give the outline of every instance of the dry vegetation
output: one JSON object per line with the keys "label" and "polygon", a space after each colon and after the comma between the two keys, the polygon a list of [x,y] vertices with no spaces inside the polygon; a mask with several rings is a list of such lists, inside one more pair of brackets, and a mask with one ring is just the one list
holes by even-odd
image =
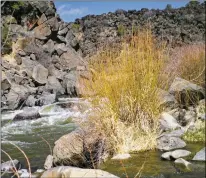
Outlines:
{"label": "dry vegetation", "polygon": [[160,112],[158,107],[159,105],[157,95],[157,89],[160,85],[161,81],[160,76],[166,58],[164,45],[157,46],[154,38],[150,30],[140,31],[134,36],[129,44],[123,43],[121,51],[107,50],[103,52],[91,59],[90,68],[93,74],[93,79],[86,83],[87,88],[90,92],[86,93],[95,93],[95,104],[101,104],[96,109],[98,116],[91,120],[102,134],[105,136],[116,152],[127,152],[151,149],[155,148],[156,144],[156,138],[158,130],[158,116]]}
{"label": "dry vegetation", "polygon": [[[173,50],[170,49],[163,44],[157,43],[150,30],[144,30],[142,31],[138,31],[129,43],[123,43],[121,51],[113,49],[105,50],[90,60],[90,68],[92,75],[92,79],[85,82],[86,88],[85,93],[93,93],[95,99],[93,100],[96,107],[95,117],[91,116],[90,123],[93,123],[98,132],[104,135],[109,142],[114,151],[120,153],[140,151],[156,148],[156,138],[159,130],[158,127],[158,117],[161,111],[160,111],[157,93],[157,88],[168,89],[169,84],[173,81],[174,77],[178,76],[196,83],[202,85],[204,84],[204,55],[204,45],[192,45],[183,47]],[[84,97],[91,97],[87,95]]]}

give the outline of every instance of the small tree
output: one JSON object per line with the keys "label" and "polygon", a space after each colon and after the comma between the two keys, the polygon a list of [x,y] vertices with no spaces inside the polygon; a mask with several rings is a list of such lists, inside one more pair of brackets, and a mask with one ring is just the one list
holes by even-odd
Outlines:
{"label": "small tree", "polygon": [[172,10],[172,5],[171,4],[167,4],[166,8],[164,9],[169,11]]}

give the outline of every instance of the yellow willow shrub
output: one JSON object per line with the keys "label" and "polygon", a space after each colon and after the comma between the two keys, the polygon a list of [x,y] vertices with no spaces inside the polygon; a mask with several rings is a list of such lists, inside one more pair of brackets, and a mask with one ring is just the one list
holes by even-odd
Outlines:
{"label": "yellow willow shrub", "polygon": [[[113,142],[116,138],[116,145],[126,144],[127,150],[141,150],[142,147],[139,142],[139,149],[134,149],[134,145],[139,141],[142,140],[142,144],[147,145],[149,149],[155,145],[155,138],[157,131],[157,120],[159,113],[159,104],[157,94],[157,89],[161,84],[160,75],[166,57],[164,53],[165,49],[164,45],[157,46],[154,38],[150,30],[145,30],[143,31],[138,31],[136,36],[133,36],[129,44],[123,42],[121,51],[109,50],[104,51],[90,60],[90,69],[92,73],[92,80],[86,83],[86,89],[95,93],[97,103],[101,103],[100,98],[104,98],[106,102],[103,105],[104,109],[100,109],[99,115],[100,119],[96,119],[94,122],[108,137],[113,137]],[[145,138],[151,139],[148,141],[153,144],[146,144]],[[132,140],[136,143],[134,144],[124,143],[126,142],[133,143]],[[130,141],[126,141],[130,137]],[[121,148],[117,148],[118,150],[122,150]],[[117,143],[117,141],[122,143]]]}

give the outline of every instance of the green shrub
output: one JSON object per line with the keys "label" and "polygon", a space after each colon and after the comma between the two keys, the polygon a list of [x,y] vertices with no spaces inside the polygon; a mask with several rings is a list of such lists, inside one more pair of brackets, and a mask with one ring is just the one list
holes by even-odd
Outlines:
{"label": "green shrub", "polygon": [[80,26],[80,24],[74,24],[76,23],[72,24],[72,29],[75,30],[79,30]]}
{"label": "green shrub", "polygon": [[195,125],[195,129],[191,130],[189,130],[183,135],[183,139],[190,142],[205,142],[205,122],[200,120],[196,121]]}
{"label": "green shrub", "polygon": [[9,26],[6,24],[2,26],[1,29],[1,36],[2,52],[3,54],[7,54],[11,52],[12,50],[12,40],[9,35]]}
{"label": "green shrub", "polygon": [[117,30],[117,34],[120,36],[124,36],[125,34],[125,27],[123,25],[119,25]]}

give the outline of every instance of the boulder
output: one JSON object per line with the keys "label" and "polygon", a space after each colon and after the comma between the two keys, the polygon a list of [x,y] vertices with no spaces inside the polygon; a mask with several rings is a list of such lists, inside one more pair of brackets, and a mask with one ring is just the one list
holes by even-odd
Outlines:
{"label": "boulder", "polygon": [[53,156],[52,155],[48,155],[45,161],[44,166],[44,167],[46,170],[52,168],[53,166]]}
{"label": "boulder", "polygon": [[40,3],[37,1],[31,1],[30,4],[34,7],[38,9],[41,13],[44,13],[48,8],[48,3],[50,2],[45,1],[41,3]]}
{"label": "boulder", "polygon": [[33,95],[30,95],[27,99],[25,104],[27,105],[25,106],[30,106],[31,107],[35,106],[36,99],[35,99]]}
{"label": "boulder", "polygon": [[14,121],[29,120],[37,119],[41,117],[38,111],[34,110],[33,110],[28,111],[30,112],[26,111],[19,113],[16,115],[15,116],[13,120]]}
{"label": "boulder", "polygon": [[33,54],[31,54],[30,57],[32,60],[36,60],[36,56]]}
{"label": "boulder", "polygon": [[172,137],[164,136],[157,139],[157,149],[165,151],[168,151],[176,149],[183,148],[186,146],[186,143],[178,137]]}
{"label": "boulder", "polygon": [[118,177],[109,173],[108,172],[97,169],[84,169],[75,167],[65,166],[57,166],[59,167],[52,168],[46,171],[42,174],[41,178],[47,178],[51,177],[60,178],[64,177],[69,178],[85,177],[86,178],[118,178]]}
{"label": "boulder", "polygon": [[57,17],[53,17],[48,20],[44,22],[44,24],[50,27],[51,31],[58,31],[59,27],[59,25]]}
{"label": "boulder", "polygon": [[46,86],[45,86],[47,90],[51,90],[56,93],[58,94],[56,95],[60,94],[60,95],[65,93],[65,90],[55,76],[49,76],[48,79]]}
{"label": "boulder", "polygon": [[64,88],[68,89],[67,90],[67,94],[70,96],[78,96],[79,94],[77,86],[78,75],[77,77],[78,74],[76,73],[78,72],[72,71],[70,72],[65,75],[64,74],[63,84]]}
{"label": "boulder", "polygon": [[67,72],[64,72],[60,70],[58,70],[58,69],[53,66],[55,65],[50,65],[48,69],[49,75],[51,76],[55,76],[57,79],[62,80],[63,80],[63,78],[66,73]]}
{"label": "boulder", "polygon": [[56,44],[55,47],[54,47],[57,52],[57,53],[60,57],[64,52],[67,52],[68,48],[69,47],[65,47],[67,46],[63,43],[59,43],[61,44]]}
{"label": "boulder", "polygon": [[35,105],[37,106],[41,106],[51,104],[55,102],[56,100],[56,94],[55,93],[51,94],[52,93],[46,92],[44,91],[38,99],[37,101],[36,99]]}
{"label": "boulder", "polygon": [[1,168],[1,172],[9,172],[13,173],[14,168],[16,168],[18,171],[21,167],[21,164],[18,160],[14,159],[16,160],[11,160],[3,163],[2,162],[0,166]]}
{"label": "boulder", "polygon": [[73,70],[78,66],[83,65],[83,60],[75,50],[70,47],[70,48],[67,49],[67,52],[63,53],[60,57],[60,62],[62,63],[60,63],[62,67],[63,70],[70,70],[74,69]]}
{"label": "boulder", "polygon": [[23,81],[24,77],[16,74],[15,73],[14,78],[15,82],[18,84],[19,84]]}
{"label": "boulder", "polygon": [[199,100],[204,99],[205,95],[205,91],[204,88],[201,87],[188,81],[178,77],[177,78],[176,77],[170,87],[169,92],[174,95],[178,102],[179,103],[185,106],[192,105],[196,104]]}
{"label": "boulder", "polygon": [[27,57],[22,57],[22,63],[20,67],[21,71],[24,72],[22,71],[26,72],[26,73],[30,78],[32,76],[32,72],[34,68],[34,67],[38,65],[38,62],[36,61],[31,60],[29,56],[25,56]]}
{"label": "boulder", "polygon": [[47,69],[43,66],[40,64],[39,64],[33,68],[32,78],[37,82],[40,84],[46,84],[47,82],[48,73],[48,69]]}
{"label": "boulder", "polygon": [[27,88],[21,85],[13,84],[12,85],[7,97],[8,105],[9,109],[13,110],[17,108],[21,102],[25,101],[27,97],[31,91]]}
{"label": "boulder", "polygon": [[187,161],[182,158],[179,158],[174,161],[176,167],[182,171],[186,170],[184,169],[191,170],[192,168],[192,164],[191,163]]}
{"label": "boulder", "polygon": [[159,138],[163,136],[172,137],[180,137],[184,134],[184,130],[180,129],[176,130],[174,130],[170,132],[165,132],[160,135]]}
{"label": "boulder", "polygon": [[105,152],[106,148],[106,144],[103,138],[95,132],[93,131],[89,131],[90,129],[86,131],[80,130],[82,129],[78,129],[68,134],[63,136],[58,140],[55,143],[55,145],[53,151],[53,155],[54,159],[53,160],[55,165],[59,165],[74,166],[88,168],[93,168],[97,166],[108,157],[108,154]]}
{"label": "boulder", "polygon": [[58,35],[61,35],[59,36],[63,35],[67,34],[67,33],[69,29],[67,28],[63,28],[65,29],[62,29],[58,31]]}
{"label": "boulder", "polygon": [[161,109],[162,108],[167,109],[169,108],[170,110],[175,108],[179,105],[178,104],[175,98],[175,97],[168,92],[161,89],[158,89],[157,93],[159,100]]}
{"label": "boulder", "polygon": [[198,152],[196,154],[192,160],[197,161],[205,161],[205,151],[206,151],[205,147]]}
{"label": "boulder", "polygon": [[186,157],[190,155],[192,153],[190,151],[184,150],[178,149],[180,150],[176,150],[171,153],[171,156],[175,159],[181,158],[182,157]]}
{"label": "boulder", "polygon": [[2,90],[6,90],[10,88],[11,86],[11,85],[7,77],[3,71],[2,70],[1,84],[1,88]]}
{"label": "boulder", "polygon": [[165,112],[163,112],[160,117],[160,128],[164,131],[177,129],[182,127],[178,124],[178,123],[176,119],[171,115]]}
{"label": "boulder", "polygon": [[44,51],[50,52],[48,53],[51,54],[54,52],[55,48],[53,47],[55,47],[54,42],[53,40],[49,39],[47,43],[43,45]]}
{"label": "boulder", "polygon": [[58,164],[73,165],[79,166],[79,164],[85,162],[85,159],[83,155],[83,132],[78,130],[79,131],[74,131],[68,134],[63,136],[58,140],[55,143],[55,145],[53,150],[54,164]]}
{"label": "boulder", "polygon": [[42,24],[38,26],[34,29],[34,34],[35,38],[42,40],[46,40],[47,39],[50,34],[51,36],[51,31],[50,26],[43,24]]}
{"label": "boulder", "polygon": [[40,25],[46,21],[47,19],[44,13],[43,13],[39,19],[38,18],[37,24]]}
{"label": "boulder", "polygon": [[172,152],[166,152],[162,154],[161,157],[163,159],[167,160],[171,160],[171,156]]}

